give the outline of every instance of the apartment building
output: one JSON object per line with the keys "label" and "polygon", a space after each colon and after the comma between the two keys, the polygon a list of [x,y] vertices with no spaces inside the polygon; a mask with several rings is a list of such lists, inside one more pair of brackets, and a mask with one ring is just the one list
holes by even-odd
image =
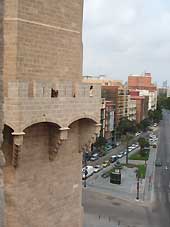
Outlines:
{"label": "apartment building", "polygon": [[128,78],[128,88],[132,90],[136,90],[140,91],[140,96],[144,96],[149,97],[148,106],[148,110],[155,110],[157,107],[157,87],[152,82],[152,77],[151,73],[146,73],[143,75],[129,75]]}
{"label": "apartment building", "polygon": [[139,123],[143,120],[148,117],[148,107],[149,97],[147,96],[140,96],[140,92],[135,90],[131,90],[130,92],[129,90],[130,98],[130,99],[136,103],[136,122]]}
{"label": "apartment building", "polygon": [[128,101],[128,119],[132,121],[136,121],[136,110],[137,112],[136,108],[137,110],[136,106],[137,108],[136,101],[137,100],[132,100],[130,95],[129,94]]}

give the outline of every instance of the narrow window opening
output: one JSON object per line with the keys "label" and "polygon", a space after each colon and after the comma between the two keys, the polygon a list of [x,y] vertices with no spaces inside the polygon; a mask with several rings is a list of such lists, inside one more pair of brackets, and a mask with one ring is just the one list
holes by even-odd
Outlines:
{"label": "narrow window opening", "polygon": [[91,84],[90,89],[90,97],[94,96],[93,95],[93,86]]}
{"label": "narrow window opening", "polygon": [[56,90],[52,88],[51,91],[51,96],[52,98],[57,97],[58,97],[58,90]]}

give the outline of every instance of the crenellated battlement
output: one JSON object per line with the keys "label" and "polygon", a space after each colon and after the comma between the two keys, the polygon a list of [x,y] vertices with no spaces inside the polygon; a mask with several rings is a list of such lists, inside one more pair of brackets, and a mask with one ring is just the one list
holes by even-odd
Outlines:
{"label": "crenellated battlement", "polygon": [[68,127],[74,121],[83,118],[89,118],[99,123],[100,115],[99,109],[101,108],[101,88],[99,84],[85,83],[80,82],[62,81],[51,81],[53,82],[45,81],[9,81],[6,96],[4,100],[5,120],[4,118],[5,123],[16,131],[21,131],[30,125],[34,124],[37,122],[53,122],[57,124],[61,127]]}
{"label": "crenellated battlement", "polygon": [[16,97],[23,98],[31,98],[29,97],[36,98],[42,97],[49,98],[70,97],[76,98],[81,97],[101,97],[101,86],[98,84],[93,85],[92,83],[87,84],[87,83],[80,82],[64,81],[54,81],[50,82],[46,81],[23,81],[19,80],[21,81],[12,81],[8,82],[7,90],[7,94],[6,98],[18,98]]}

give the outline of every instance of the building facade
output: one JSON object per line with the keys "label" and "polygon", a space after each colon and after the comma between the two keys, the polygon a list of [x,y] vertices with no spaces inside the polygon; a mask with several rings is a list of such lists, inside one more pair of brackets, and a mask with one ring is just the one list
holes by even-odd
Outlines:
{"label": "building facade", "polygon": [[144,96],[149,97],[148,106],[148,110],[155,110],[157,107],[157,88],[152,82],[152,77],[151,73],[145,73],[145,74],[141,76],[142,75],[132,75],[128,76],[128,85],[129,89],[133,90],[137,90],[140,91],[140,96]]}
{"label": "building facade", "polygon": [[124,85],[118,86],[110,86],[104,85],[106,86],[102,86],[102,98],[104,98],[109,101],[112,101],[114,105],[114,125],[117,126],[122,118],[127,117],[128,117],[128,112],[129,112],[128,108],[129,102],[129,92],[127,88],[128,87],[122,86]]}
{"label": "building facade", "polygon": [[136,121],[136,100],[132,100],[129,94],[128,103],[128,119],[132,121]]}
{"label": "building facade", "polygon": [[112,141],[112,132],[114,129],[114,105],[113,101],[105,101],[105,133],[104,135],[106,139],[106,140],[110,141],[108,140]]}
{"label": "building facade", "polygon": [[51,0],[50,4],[45,0],[6,0],[1,2],[0,15],[2,24],[1,39],[1,58],[0,62],[1,74],[0,82],[3,86],[3,92],[0,103],[0,112],[2,113],[4,126],[2,148],[6,163],[3,169],[5,204],[3,226],[8,227],[57,227],[82,227],[81,186],[81,174],[82,152],[93,143],[100,128],[101,90],[99,84],[82,83],[82,26],[83,0],[57,0]]}
{"label": "building facade", "polygon": [[139,123],[143,120],[148,117],[148,107],[149,97],[147,96],[140,96],[140,92],[135,90],[131,90],[130,92],[130,96],[132,101],[136,102],[136,122]]}

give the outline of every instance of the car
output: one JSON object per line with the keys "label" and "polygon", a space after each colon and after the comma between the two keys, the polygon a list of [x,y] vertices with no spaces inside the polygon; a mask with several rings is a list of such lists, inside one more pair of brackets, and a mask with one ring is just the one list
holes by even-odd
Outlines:
{"label": "car", "polygon": [[139,136],[141,133],[142,132],[136,132],[135,136]]}
{"label": "car", "polygon": [[94,172],[96,173],[102,170],[104,168],[100,165],[96,165],[95,167],[94,165]]}
{"label": "car", "polygon": [[105,144],[105,149],[106,151],[110,151],[112,149],[112,145],[108,144],[106,146]]}
{"label": "car", "polygon": [[152,126],[157,127],[157,123],[153,123],[155,124]]}
{"label": "car", "polygon": [[131,146],[134,150],[136,148],[136,144],[132,144]]}
{"label": "car", "polygon": [[102,167],[105,168],[110,165],[110,163],[108,159],[106,162],[105,160],[102,164]]}
{"label": "car", "polygon": [[114,155],[109,158],[110,163],[111,163],[115,162],[118,158],[117,155]]}
{"label": "car", "polygon": [[130,152],[134,149],[132,147],[128,147],[128,151]]}
{"label": "car", "polygon": [[162,166],[162,162],[160,160],[156,160],[158,161],[155,161],[155,166],[157,167],[161,167]]}
{"label": "car", "polygon": [[100,154],[96,153],[92,155],[90,159],[90,161],[93,161],[98,160],[99,156],[99,155]]}
{"label": "car", "polygon": [[117,155],[118,158],[122,158],[123,156],[123,154],[121,153]]}
{"label": "car", "polygon": [[91,176],[92,174],[93,176],[94,170],[93,166],[85,166],[82,170],[82,179],[85,179]]}
{"label": "car", "polygon": [[153,143],[151,144],[153,148],[157,148],[157,144],[155,143]]}
{"label": "car", "polygon": [[128,154],[127,153],[127,149],[125,152],[124,150],[124,155]]}
{"label": "car", "polygon": [[118,161],[113,165],[117,168],[121,168],[121,163]]}
{"label": "car", "polygon": [[118,142],[117,141],[116,146],[118,146],[122,143]]}
{"label": "car", "polygon": [[101,174],[101,177],[106,178],[110,176],[110,173],[108,172],[104,172],[106,173]]}

